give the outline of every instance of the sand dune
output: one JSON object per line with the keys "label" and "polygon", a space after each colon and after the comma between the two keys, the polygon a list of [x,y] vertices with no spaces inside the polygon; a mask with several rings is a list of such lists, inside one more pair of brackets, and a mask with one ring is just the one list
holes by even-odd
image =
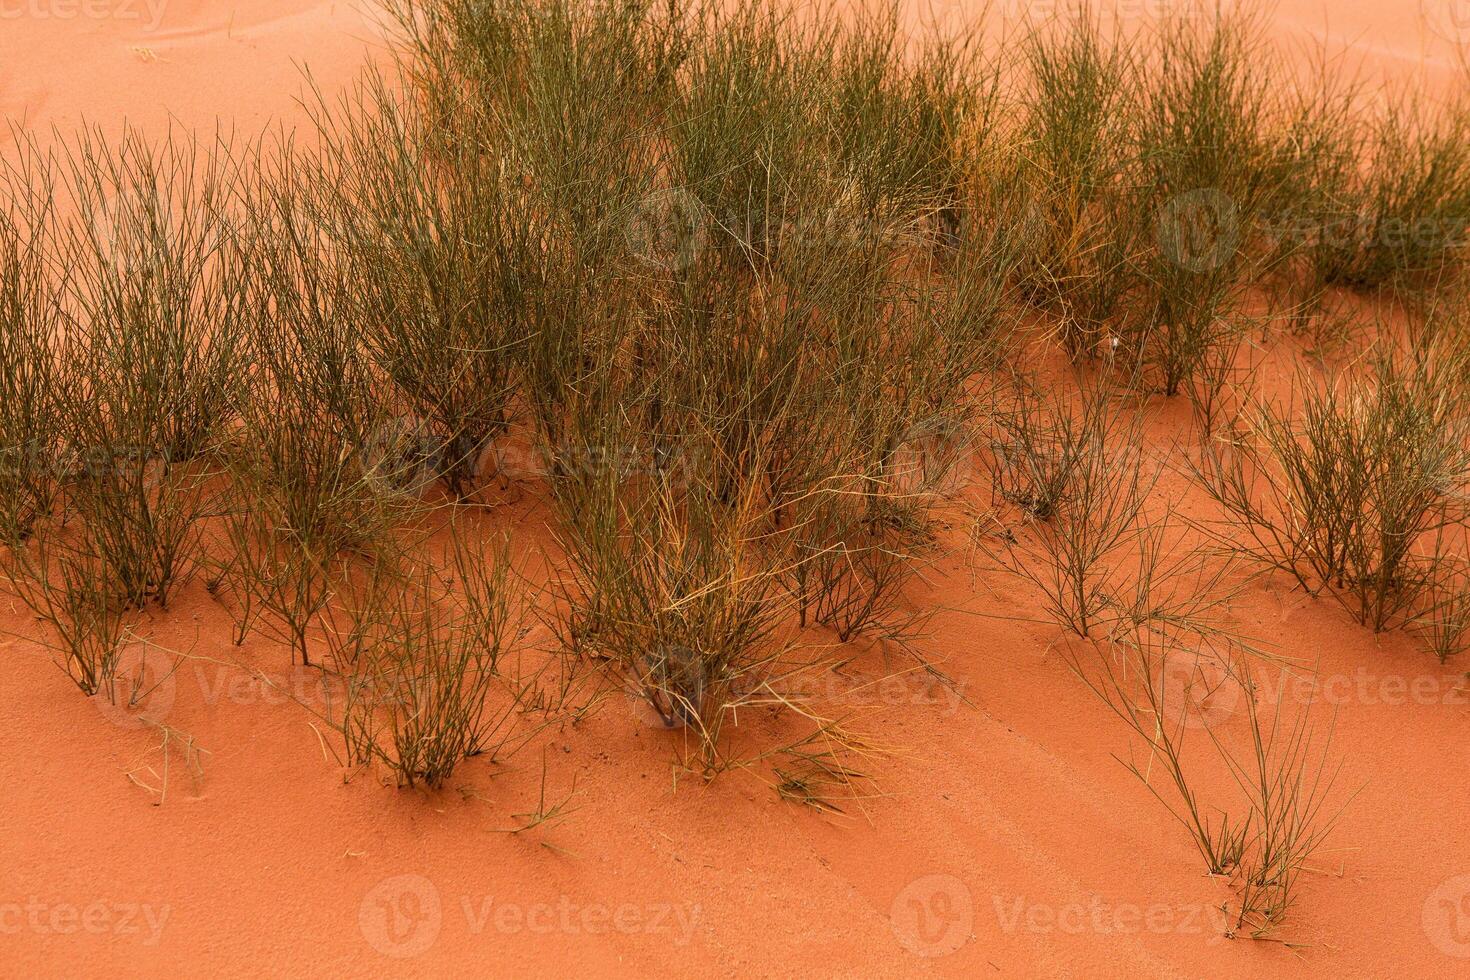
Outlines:
{"label": "sand dune", "polygon": [[[1218,919],[1228,889],[1200,873],[1187,836],[1112,756],[1128,752],[1126,732],[1070,672],[1053,628],[1023,621],[1039,612],[1026,588],[999,575],[971,576],[959,530],[912,600],[943,608],[920,643],[972,704],[910,676],[863,703],[863,726],[896,751],[872,762],[878,792],[831,817],[782,802],[757,779],[732,773],[707,788],[672,780],[665,732],[638,726],[632,704],[614,704],[544,738],[550,792],[575,792],[575,812],[553,826],[509,834],[541,792],[542,752],[524,752],[505,770],[472,764],[440,795],[395,792],[367,773],[346,784],[299,706],[230,663],[238,657],[309,698],[314,679],[261,640],[234,650],[222,612],[196,582],[155,626],[155,642],[194,650],[171,686],[167,722],[209,751],[199,783],[174,755],[165,805],[124,774],[155,786],[162,775],[157,733],[129,726],[80,695],[37,643],[22,607],[4,598],[0,690],[0,975],[18,976],[468,975],[966,977],[1426,977],[1470,974],[1470,815],[1463,776],[1470,759],[1470,696],[1462,667],[1440,667],[1405,638],[1366,633],[1339,606],[1268,581],[1252,585],[1231,615],[1256,640],[1313,671],[1337,710],[1336,746],[1349,761],[1338,796],[1357,793],[1304,889],[1287,944],[1223,939]],[[116,124],[259,127],[298,119],[303,67],[328,91],[348,81],[382,43],[374,15],[345,0],[152,0],[98,0],[106,16],[66,15],[59,0],[0,0],[0,114],[29,128]],[[1427,19],[1390,0],[1288,0],[1272,16],[1282,38],[1327,38],[1365,56],[1375,69],[1453,79],[1470,20],[1450,3]],[[506,520],[545,538],[546,510],[532,495],[507,506]],[[888,673],[880,652],[868,651],[834,683],[857,685]],[[1164,408],[1152,438],[1162,450],[1188,423],[1187,409]],[[1183,480],[1164,488],[1191,506]],[[1226,705],[1220,725],[1243,721]]]}
{"label": "sand dune", "polygon": [[214,3],[209,0],[101,0],[83,4],[46,0],[12,0],[0,21],[0,107],[8,118],[23,120],[31,126],[72,125],[82,118],[109,125],[124,118],[148,128],[175,118],[190,127],[211,126],[217,119],[254,130],[272,119],[291,118],[305,69],[327,86],[337,85],[354,75],[369,48],[381,44],[376,16],[351,3],[284,0],[247,4]]}

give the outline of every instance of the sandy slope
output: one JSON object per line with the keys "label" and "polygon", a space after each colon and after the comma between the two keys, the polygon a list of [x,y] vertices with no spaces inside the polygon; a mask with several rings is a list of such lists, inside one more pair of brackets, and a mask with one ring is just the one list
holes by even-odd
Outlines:
{"label": "sandy slope", "polygon": [[[514,835],[499,832],[537,804],[543,754],[533,748],[501,770],[471,761],[439,796],[394,792],[366,774],[345,785],[299,706],[218,661],[238,657],[310,699],[313,675],[292,671],[283,648],[256,638],[233,651],[222,611],[197,583],[152,629],[155,642],[194,654],[176,677],[166,721],[210,751],[197,786],[176,753],[163,806],[123,774],[161,761],[156,734],[126,725],[82,697],[33,640],[25,615],[3,599],[4,626],[23,635],[0,643],[0,975],[447,975],[577,975],[1251,977],[1294,971],[1323,976],[1445,976],[1470,974],[1470,810],[1464,803],[1470,715],[1463,677],[1399,637],[1373,638],[1337,607],[1268,582],[1250,587],[1233,616],[1257,640],[1319,672],[1322,692],[1338,709],[1336,746],[1348,762],[1338,797],[1360,790],[1302,895],[1289,936],[1308,948],[1221,939],[1217,916],[1227,888],[1203,875],[1186,835],[1112,757],[1129,749],[1122,727],[1075,679],[1028,589],[995,574],[973,577],[959,554],[939,561],[911,601],[944,608],[919,646],[955,678],[970,707],[912,677],[855,695],[864,727],[896,751],[872,763],[879,793],[835,819],[781,801],[756,778],[733,774],[706,788],[672,782],[667,738],[619,700],[543,740],[552,796],[575,790],[575,812],[554,826]],[[35,126],[128,118],[152,128],[173,116],[192,127],[231,119],[247,130],[293,115],[302,62],[328,87],[346,80],[376,43],[371,20],[345,2],[168,0],[155,24],[142,0],[98,0],[109,16],[60,16],[67,2],[0,0],[0,113]],[[1313,0],[1291,0],[1276,17],[1284,37],[1322,28],[1401,68],[1428,52],[1443,73],[1454,61],[1442,18],[1433,32],[1391,0],[1334,3],[1330,19]],[[498,513],[543,542],[544,509],[529,495]],[[1152,431],[1160,451],[1188,431],[1181,406],[1158,407]],[[881,655],[868,651],[832,683],[842,690],[888,673]],[[1218,713],[1219,730],[1239,734],[1243,712],[1227,704]]]}

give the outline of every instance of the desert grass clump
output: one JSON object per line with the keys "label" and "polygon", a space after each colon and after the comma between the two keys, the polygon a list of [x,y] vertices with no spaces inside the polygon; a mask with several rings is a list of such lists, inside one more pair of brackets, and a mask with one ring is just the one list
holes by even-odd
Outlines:
{"label": "desert grass clump", "polygon": [[212,150],[172,139],[154,148],[130,131],[114,149],[88,133],[68,152],[65,186],[76,208],[76,218],[65,224],[58,259],[71,269],[61,301],[65,314],[61,357],[69,390],[62,425],[65,504],[80,517],[81,531],[114,575],[123,600],[135,606],[152,597],[163,603],[192,570],[198,546],[199,523],[210,511],[209,477],[216,440],[237,415],[244,378],[243,290],[241,268],[232,249],[231,198],[234,178],[228,145]]}
{"label": "desert grass clump", "polygon": [[819,623],[831,628],[843,644],[865,634],[900,640],[916,626],[914,619],[895,616],[902,590],[912,576],[919,552],[929,544],[926,530],[917,522],[921,511],[917,503],[881,480],[852,473],[824,481],[802,498],[790,502],[779,539],[783,546],[780,561],[797,610],[799,624]]}
{"label": "desert grass clump", "polygon": [[1363,96],[1362,79],[1323,54],[1304,77],[1287,89],[1277,104],[1273,128],[1276,181],[1256,220],[1257,239],[1266,253],[1260,265],[1272,304],[1283,303],[1292,328],[1322,341],[1338,326],[1324,310],[1333,258],[1358,219],[1347,192],[1360,167],[1360,133]]}
{"label": "desert grass clump", "polygon": [[0,434],[4,452],[0,512],[4,572],[12,591],[53,634],[48,642],[59,655],[61,667],[85,694],[116,698],[115,682],[128,624],[127,610],[113,571],[82,534],[60,528],[56,513],[65,475],[61,426],[68,392],[63,384],[62,337],[64,271],[56,262],[56,160],[33,143],[22,142],[19,155],[2,176],[10,206],[0,216],[0,406]]}
{"label": "desert grass clump", "polygon": [[80,551],[74,544],[52,547],[50,531],[36,537],[23,564],[7,562],[6,571],[13,591],[54,634],[53,648],[60,656],[62,668],[85,695],[103,694],[115,702],[115,685],[128,623],[127,610],[119,597],[109,568],[100,557]]}
{"label": "desert grass clump", "polygon": [[1082,637],[1091,636],[1115,615],[1122,587],[1119,577],[1128,573],[1124,558],[1146,529],[1145,506],[1162,470],[1145,455],[1140,416],[1119,405],[1118,390],[1105,381],[1084,393],[1079,406],[1063,403],[1047,406],[1023,384],[1017,391],[1014,411],[999,414],[999,434],[992,457],[993,485],[1000,498],[1020,509],[1023,526],[1009,527],[994,513],[975,523],[974,542],[1006,569],[1030,581],[1042,591],[1049,614],[1063,626]]}
{"label": "desert grass clump", "polygon": [[727,9],[712,5],[699,6],[676,97],[670,105],[671,168],[679,188],[697,201],[706,217],[702,231],[706,248],[732,250],[754,265],[775,261],[784,244],[842,228],[859,238],[895,233],[941,246],[953,245],[976,204],[969,189],[975,160],[990,154],[998,127],[998,69],[982,57],[971,37],[925,37],[909,55],[895,9],[882,8],[843,12],[828,4],[800,10],[783,3],[754,2]]}
{"label": "desert grass clump", "polygon": [[1263,216],[1279,199],[1286,178],[1278,134],[1279,111],[1269,81],[1273,62],[1266,57],[1257,27],[1251,19],[1218,14],[1203,25],[1188,21],[1166,21],[1159,29],[1156,45],[1143,60],[1138,83],[1143,91],[1138,145],[1140,202],[1153,216],[1153,240],[1140,253],[1138,274],[1142,283],[1130,335],[1152,372],[1154,384],[1166,395],[1177,395],[1215,349],[1235,342],[1238,328],[1229,315],[1243,286],[1259,279],[1278,255],[1257,233]]}
{"label": "desert grass clump", "polygon": [[270,611],[296,656],[308,664],[307,633],[326,603],[343,565],[359,558],[392,560],[399,549],[392,530],[423,509],[418,495],[436,476],[433,436],[405,421],[399,400],[371,358],[359,321],[358,287],[322,214],[320,172],[289,143],[257,156],[255,181],[241,191],[250,216],[239,231],[248,307],[249,396],[240,401],[240,420],[226,445],[230,491],[223,512],[230,553],[218,563],[212,584],[235,598],[236,642],[243,642],[262,610]]}
{"label": "desert grass clump", "polygon": [[408,34],[407,70],[417,96],[430,107],[451,98],[443,125],[426,126],[431,143],[438,133],[460,144],[437,152],[447,161],[465,156],[468,171],[482,178],[457,191],[477,208],[477,239],[492,246],[479,260],[493,265],[494,326],[503,342],[483,344],[473,357],[485,363],[513,360],[518,405],[528,410],[540,450],[554,469],[578,416],[588,408],[583,394],[599,365],[627,349],[632,330],[647,309],[646,287],[697,248],[704,216],[662,165],[669,155],[666,116],[674,98],[674,74],[687,53],[690,25],[683,7],[626,0],[605,4],[555,3],[498,5],[434,2],[413,5],[414,17],[404,20]]}
{"label": "desert grass clump", "polygon": [[1463,352],[1453,337],[1421,335],[1403,349],[1379,348],[1369,368],[1326,379],[1302,378],[1299,406],[1261,403],[1238,440],[1207,447],[1195,472],[1208,493],[1225,509],[1225,525],[1217,530],[1261,562],[1286,572],[1311,592],[1325,589],[1342,600],[1365,625],[1379,631],[1404,622],[1427,600],[1432,604],[1449,547],[1465,520],[1463,487],[1470,472],[1464,414],[1459,403],[1465,377]]}
{"label": "desert grass clump", "polygon": [[1329,802],[1344,763],[1331,761],[1332,731],[1317,739],[1306,711],[1284,722],[1282,706],[1277,702],[1268,726],[1261,717],[1253,690],[1248,688],[1245,700],[1251,741],[1246,759],[1222,752],[1250,805],[1248,845],[1236,879],[1238,907],[1227,936],[1246,935],[1256,939],[1270,938],[1283,926],[1298,897],[1297,882],[1336,825],[1343,808],[1329,809]]}
{"label": "desert grass clump", "polygon": [[1023,49],[1027,74],[1018,158],[1020,191],[1029,204],[1030,227],[1023,230],[1030,242],[1026,287],[1034,302],[1057,315],[1056,329],[1063,347],[1073,361],[1098,356],[1106,333],[1134,287],[1135,257],[1150,229],[1138,217],[1135,182],[1139,111],[1135,60],[1129,40],[1105,35],[1092,9],[1080,8],[1075,15],[1028,36]]}
{"label": "desert grass clump", "polygon": [[[775,654],[767,647],[781,607],[777,578],[764,561],[761,537],[770,521],[756,481],[749,479],[734,487],[721,481],[722,466],[712,462],[713,445],[706,441],[702,450],[690,448],[677,473],[639,466],[634,473],[612,461],[636,458],[626,450],[590,457],[555,483],[560,506],[577,511],[562,534],[571,577],[562,587],[571,609],[566,640],[570,649],[606,658],[620,683],[647,702],[668,728],[688,729],[696,759],[711,773],[720,769],[721,731],[749,690],[754,690]],[[629,446],[618,439],[629,432],[612,418],[596,428],[611,446]]]}
{"label": "desert grass clump", "polygon": [[[864,157],[857,132],[847,154],[862,172],[847,172],[825,155],[837,151],[827,113],[841,110],[827,97],[839,68],[834,51],[844,43],[845,33],[827,9],[817,9],[805,30],[796,31],[791,11],[776,4],[748,3],[725,12],[712,6],[702,9],[699,39],[682,70],[683,81],[669,121],[677,178],[709,216],[705,247],[760,265],[776,260],[783,242],[799,234],[796,224],[823,223],[829,215],[802,207],[815,188],[842,182],[853,198],[883,193],[882,161]],[[860,112],[859,100],[878,101],[886,62],[882,49],[851,48],[854,59],[875,59],[877,65],[849,63],[845,81],[853,112]],[[890,202],[867,198],[886,210]]]}
{"label": "desert grass clump", "polygon": [[[1229,634],[1206,626],[1202,631],[1188,616],[1128,624],[1098,650],[1096,667],[1073,658],[1073,668],[1088,686],[1149,749],[1146,762],[1129,758],[1124,764],[1189,833],[1209,873],[1229,878],[1235,892],[1234,909],[1227,909],[1224,935],[1270,939],[1285,923],[1297,898],[1299,879],[1334,827],[1342,811],[1330,806],[1342,764],[1331,759],[1331,732],[1320,740],[1313,731],[1309,709],[1290,717],[1280,701],[1264,717],[1247,658]],[[1220,686],[1232,688],[1230,705],[1244,702],[1248,740],[1244,749],[1231,745],[1225,720],[1233,711],[1221,712],[1193,701],[1187,686],[1181,691],[1170,679],[1196,676],[1203,657],[1225,664]],[[1231,799],[1208,799],[1198,787],[1203,764],[1212,758],[1223,766],[1238,791]],[[1190,734],[1199,728],[1206,732],[1209,750],[1204,756],[1190,746]],[[1167,781],[1164,789],[1155,785],[1156,771]]]}
{"label": "desert grass clump", "polygon": [[322,149],[308,159],[321,167],[311,175],[321,189],[316,218],[332,231],[332,260],[344,266],[339,276],[357,287],[343,294],[343,313],[352,318],[351,328],[403,409],[406,429],[415,429],[433,475],[442,475],[456,496],[472,490],[478,465],[488,446],[508,425],[513,373],[525,327],[524,290],[532,257],[530,205],[506,169],[506,158],[485,146],[438,142],[415,92],[403,78],[372,72],[337,107],[318,106],[317,131]]}
{"label": "desert grass clump", "polygon": [[[136,608],[153,599],[164,605],[195,567],[200,523],[212,508],[208,487],[217,439],[236,416],[243,379],[242,271],[230,248],[235,163],[227,142],[211,150],[174,135],[155,145],[130,129],[115,144],[88,130],[45,157],[33,141],[26,152],[30,159],[55,159],[57,206],[46,223],[31,222],[45,256],[40,280],[42,317],[13,339],[36,347],[30,372],[44,372],[55,391],[27,411],[53,410],[55,429],[49,458],[33,461],[32,498],[52,480],[65,520],[32,531],[48,535],[47,550],[74,547],[78,560],[71,565],[105,575],[119,602]],[[48,563],[36,562],[31,571],[45,576]]]}
{"label": "desert grass clump", "polygon": [[108,444],[149,434],[145,448],[172,464],[199,459],[237,412],[245,350],[243,268],[234,245],[238,220],[239,154],[225,135],[212,145],[172,134],[155,145],[130,129],[114,145],[90,130],[64,145],[62,191],[76,210],[76,217],[61,224],[57,259],[69,269],[64,297],[70,355],[81,361],[86,390],[102,419]]}
{"label": "desert grass clump", "polygon": [[1237,417],[1245,405],[1255,384],[1258,364],[1253,357],[1257,346],[1250,334],[1271,321],[1237,315],[1221,332],[1220,342],[1212,345],[1203,353],[1193,373],[1184,384],[1184,392],[1189,401],[1200,437],[1206,439],[1213,438],[1224,423]]}
{"label": "desert grass clump", "polygon": [[482,8],[440,3],[423,5],[413,25],[410,73],[430,106],[465,100],[448,132],[509,176],[528,221],[517,276],[525,342],[516,348],[517,405],[527,407],[571,562],[566,640],[577,651],[601,653],[666,723],[694,729],[707,766],[722,743],[720,732],[773,655],[762,648],[796,576],[827,584],[798,604],[848,637],[880,628],[909,569],[907,543],[932,492],[898,471],[935,443],[909,434],[962,428],[969,381],[1003,334],[1011,264],[990,264],[1005,241],[974,209],[969,167],[983,140],[994,89],[975,85],[973,54],[961,44],[932,46],[913,64],[901,57],[894,18],[878,14],[851,24],[819,11],[809,32],[797,30],[796,10],[757,2],[731,10],[629,3]]}
{"label": "desert grass clump", "polygon": [[[871,212],[895,209],[905,222],[927,231],[941,247],[955,244],[962,225],[973,218],[967,185],[975,159],[990,153],[999,122],[999,66],[984,59],[971,34],[923,36],[916,52],[907,52],[897,8],[885,6],[874,9],[864,8],[837,24],[825,56],[830,66],[825,71],[820,57],[828,40],[818,29],[799,59],[788,58],[786,64],[801,64],[796,84],[821,86],[810,90],[827,103],[821,118],[828,128],[824,136],[835,144],[832,165],[851,182],[861,208]],[[799,77],[810,68],[818,72],[810,79]]]}
{"label": "desert grass clump", "polygon": [[[481,550],[463,539],[452,531],[451,563],[441,569],[425,563],[407,571],[408,578],[374,567],[341,592],[341,610],[333,608],[325,633],[332,669],[342,677],[342,698],[337,717],[351,764],[380,764],[395,774],[399,786],[440,788],[464,759],[495,751],[507,744],[521,689],[502,673],[500,662],[517,636],[518,604],[509,587],[509,553],[504,546]],[[452,569],[460,570],[457,593],[447,579]]]}
{"label": "desert grass clump", "polygon": [[[1116,613],[1106,631],[1096,635],[1096,662],[1080,652],[1068,655],[1073,672],[1148,746],[1145,762],[1130,757],[1123,763],[1190,834],[1209,873],[1230,878],[1236,894],[1236,908],[1227,911],[1224,935],[1268,938],[1282,926],[1297,896],[1297,882],[1341,815],[1328,807],[1342,764],[1331,761],[1331,732],[1320,741],[1313,732],[1309,708],[1290,716],[1280,700],[1263,716],[1252,661],[1266,656],[1246,643],[1221,615],[1237,592],[1231,562],[1203,547],[1180,547],[1166,518],[1140,533],[1135,573],[1119,590]],[[1238,792],[1209,798],[1199,788],[1203,767],[1213,761]],[[1248,741],[1244,749],[1232,744],[1231,723],[1243,702]],[[1190,744],[1192,735],[1202,730],[1209,743],[1204,755]],[[1166,787],[1154,785],[1160,775]]]}
{"label": "desert grass clump", "polygon": [[[1095,695],[1121,719],[1149,747],[1149,767],[1131,760],[1123,763],[1189,832],[1209,874],[1230,875],[1240,866],[1249,844],[1249,826],[1226,811],[1216,811],[1202,798],[1194,782],[1186,745],[1198,720],[1189,690],[1177,691],[1170,687],[1171,676],[1199,677],[1199,661],[1224,655],[1227,673],[1225,684],[1238,684],[1236,677],[1241,669],[1229,649],[1219,650],[1210,645],[1192,652],[1178,642],[1197,638],[1186,635],[1192,631],[1152,620],[1116,631],[1115,644],[1099,647],[1096,667],[1074,658],[1072,668]],[[1154,764],[1163,771],[1173,794],[1156,789],[1150,777]]]}
{"label": "desert grass clump", "polygon": [[1088,450],[1098,448],[1110,419],[1117,417],[1100,406],[1076,419],[1064,406],[1046,398],[1031,378],[1016,373],[992,420],[993,430],[988,461],[995,501],[1009,503],[1036,520],[1049,520],[1057,513]]}
{"label": "desert grass clump", "polygon": [[1390,93],[1387,102],[1351,129],[1360,153],[1328,170],[1322,183],[1336,205],[1322,229],[1313,254],[1316,277],[1323,283],[1363,290],[1391,287],[1412,292],[1437,288],[1456,279],[1463,260],[1470,217],[1470,105],[1463,98],[1442,105],[1423,92]]}
{"label": "desert grass clump", "polygon": [[1422,600],[1410,623],[1410,628],[1421,636],[1430,650],[1435,654],[1441,663],[1470,647],[1470,570],[1462,556],[1446,555],[1435,579],[1433,592]]}
{"label": "desert grass clump", "polygon": [[10,206],[0,213],[0,453],[0,540],[12,549],[22,546],[37,524],[52,514],[57,487],[60,370],[57,359],[61,313],[56,300],[56,276],[45,238],[54,221],[54,165],[50,159],[25,152],[16,166],[0,175]]}

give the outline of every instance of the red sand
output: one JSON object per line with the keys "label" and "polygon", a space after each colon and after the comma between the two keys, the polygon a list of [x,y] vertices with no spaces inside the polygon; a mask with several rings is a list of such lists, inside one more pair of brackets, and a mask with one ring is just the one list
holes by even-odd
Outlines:
{"label": "red sand", "polygon": [[[1338,708],[1335,748],[1347,762],[1335,799],[1359,791],[1304,884],[1283,944],[1222,939],[1217,909],[1230,893],[1205,875],[1185,833],[1112,756],[1129,751],[1125,730],[1068,670],[1053,627],[1020,621],[1041,615],[1030,588],[999,575],[971,576],[961,554],[941,561],[909,599],[943,609],[918,647],[954,677],[973,708],[911,679],[867,693],[862,727],[897,752],[871,762],[878,792],[840,819],[780,801],[764,783],[736,772],[707,787],[671,779],[669,735],[645,726],[620,699],[543,740],[552,795],[576,794],[567,819],[516,836],[501,832],[537,805],[543,753],[527,749],[501,771],[473,759],[435,796],[395,791],[366,773],[345,784],[299,706],[215,660],[239,656],[270,677],[311,687],[280,645],[253,638],[236,654],[223,612],[197,581],[152,629],[155,642],[194,655],[175,676],[167,722],[210,751],[196,787],[176,753],[163,805],[124,774],[160,760],[157,734],[115,723],[54,666],[22,609],[0,598],[5,664],[0,681],[0,975],[190,975],[571,975],[1251,977],[1291,971],[1320,976],[1470,976],[1470,815],[1465,790],[1470,724],[1463,663],[1443,668],[1407,638],[1367,634],[1337,605],[1270,582],[1251,586],[1232,616],[1253,639],[1319,670],[1322,696]],[[154,129],[174,116],[190,127],[232,120],[248,133],[273,118],[293,122],[302,63],[328,88],[349,79],[379,34],[349,3],[274,0],[238,6],[213,0],[167,0],[155,25],[143,0],[0,0],[0,112],[34,127],[129,119]],[[1429,50],[1441,75],[1453,65],[1453,2],[1430,30],[1392,0],[1335,2],[1330,20],[1315,0],[1294,0],[1275,19],[1283,38],[1321,26],[1400,71]],[[1159,405],[1153,431],[1161,447],[1184,428],[1184,407]],[[546,517],[530,497],[501,511],[507,522],[533,528]],[[848,668],[849,680],[881,677],[889,668],[871,651]],[[1220,730],[1239,732],[1243,712],[1223,706]],[[540,627],[525,642],[550,644]]]}

